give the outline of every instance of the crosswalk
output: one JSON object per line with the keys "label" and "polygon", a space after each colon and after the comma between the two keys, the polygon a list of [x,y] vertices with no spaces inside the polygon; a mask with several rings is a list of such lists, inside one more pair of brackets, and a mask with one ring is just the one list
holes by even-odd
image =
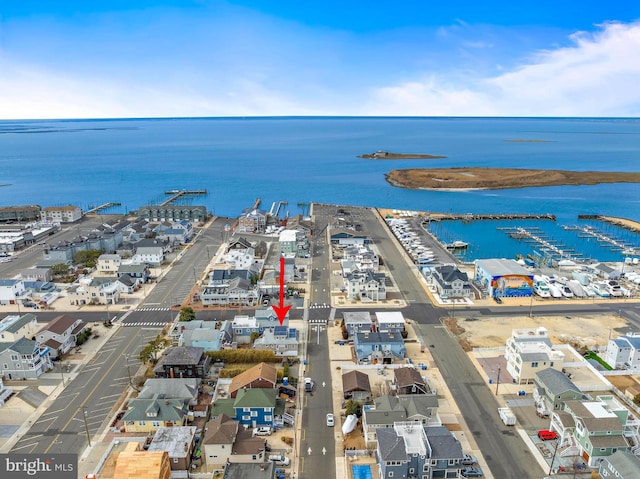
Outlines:
{"label": "crosswalk", "polygon": [[172,309],[167,307],[163,308],[155,307],[157,308],[138,308],[134,310],[137,312],[144,312],[165,311],[169,311]]}
{"label": "crosswalk", "polygon": [[317,318],[313,319],[309,319],[308,322],[310,324],[325,324],[327,323],[327,319],[325,318]]}
{"label": "crosswalk", "polygon": [[166,326],[167,322],[153,321],[149,322],[123,322],[122,325],[124,327],[158,327],[162,328],[162,327]]}
{"label": "crosswalk", "polygon": [[332,307],[330,305],[325,303],[323,304],[314,303],[309,306],[309,309],[328,308]]}

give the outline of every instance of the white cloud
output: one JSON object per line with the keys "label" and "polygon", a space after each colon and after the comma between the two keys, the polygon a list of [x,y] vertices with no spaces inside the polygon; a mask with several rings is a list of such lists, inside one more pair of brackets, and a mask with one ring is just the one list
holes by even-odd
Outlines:
{"label": "white cloud", "polygon": [[538,52],[519,67],[491,78],[460,78],[453,83],[435,75],[421,81],[412,80],[404,83],[374,90],[373,101],[367,109],[367,114],[395,115],[502,116],[640,116],[640,53],[640,22],[630,24],[610,23],[602,25],[599,30],[591,34],[580,32],[571,36],[572,46]]}

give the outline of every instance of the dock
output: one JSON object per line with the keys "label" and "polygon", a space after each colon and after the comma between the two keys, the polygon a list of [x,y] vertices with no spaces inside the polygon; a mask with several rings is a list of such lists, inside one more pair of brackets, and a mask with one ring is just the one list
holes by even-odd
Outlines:
{"label": "dock", "polygon": [[94,207],[85,212],[85,214],[97,214],[101,211],[114,207],[118,207],[121,206],[121,202],[109,202],[103,204],[96,207]]}
{"label": "dock", "polygon": [[523,239],[531,243],[539,245],[541,251],[550,257],[555,257],[559,259],[566,259],[580,261],[580,254],[576,254],[573,250],[567,249],[561,244],[551,239],[549,239],[537,229],[529,229],[522,227],[518,227],[510,229],[508,228],[502,229],[511,237],[517,239]]}
{"label": "dock", "polygon": [[160,202],[160,206],[166,206],[173,203],[175,201],[180,198],[188,196],[203,196],[208,194],[208,192],[205,188],[200,190],[173,190],[165,191],[165,195],[171,195],[170,197],[161,203]]}
{"label": "dock", "polygon": [[586,214],[577,215],[579,220],[596,220],[608,223],[633,232],[636,233],[640,233],[640,226],[637,221],[630,220],[623,218],[617,218],[600,215]]}
{"label": "dock", "polygon": [[423,222],[452,221],[460,221],[467,222],[483,220],[527,220],[531,219],[556,221],[556,216],[552,214],[477,214],[468,213],[464,214],[428,214],[424,217]]}
{"label": "dock", "polygon": [[611,249],[620,251],[624,254],[634,255],[639,254],[640,248],[635,247],[633,244],[627,243],[611,235],[608,235],[591,226],[586,226],[584,227],[578,226],[566,227],[574,230],[581,231],[580,237],[587,238],[594,238],[599,242],[608,244]]}

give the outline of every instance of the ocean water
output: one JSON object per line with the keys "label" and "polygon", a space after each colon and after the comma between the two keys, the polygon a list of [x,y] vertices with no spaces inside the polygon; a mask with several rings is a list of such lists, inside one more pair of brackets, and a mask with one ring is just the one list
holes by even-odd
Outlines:
{"label": "ocean water", "polygon": [[[558,225],[576,225],[578,214],[602,214],[640,220],[640,184],[553,187],[461,192],[416,191],[394,187],[387,183],[383,174],[395,168],[474,166],[610,171],[640,171],[640,119],[418,118],[337,118],[227,118],[35,121],[0,121],[0,185],[0,205],[37,204],[44,206],[74,204],[84,209],[107,202],[120,202],[122,206],[108,212],[124,212],[165,199],[164,191],[175,189],[208,189],[209,195],[188,200],[194,204],[204,204],[217,215],[236,216],[260,197],[263,208],[269,210],[273,202],[287,201],[290,214],[301,212],[308,201],[426,211],[470,213],[552,213],[558,216],[557,230],[567,232]],[[443,226],[449,236],[477,243],[481,257],[490,257],[507,235],[496,229],[496,224],[477,222],[475,228],[453,223]],[[447,159],[427,160],[365,160],[356,156],[378,150],[443,155]],[[507,142],[508,139],[548,140],[544,142]]]}

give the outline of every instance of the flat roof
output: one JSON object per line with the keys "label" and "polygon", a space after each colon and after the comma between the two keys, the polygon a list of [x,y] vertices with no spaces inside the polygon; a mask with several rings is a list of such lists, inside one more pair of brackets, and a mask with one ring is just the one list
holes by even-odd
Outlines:
{"label": "flat roof", "polygon": [[531,272],[517,263],[515,260],[507,259],[486,259],[482,260],[476,260],[476,268],[480,268],[484,270],[492,276],[516,275],[533,276]]}

